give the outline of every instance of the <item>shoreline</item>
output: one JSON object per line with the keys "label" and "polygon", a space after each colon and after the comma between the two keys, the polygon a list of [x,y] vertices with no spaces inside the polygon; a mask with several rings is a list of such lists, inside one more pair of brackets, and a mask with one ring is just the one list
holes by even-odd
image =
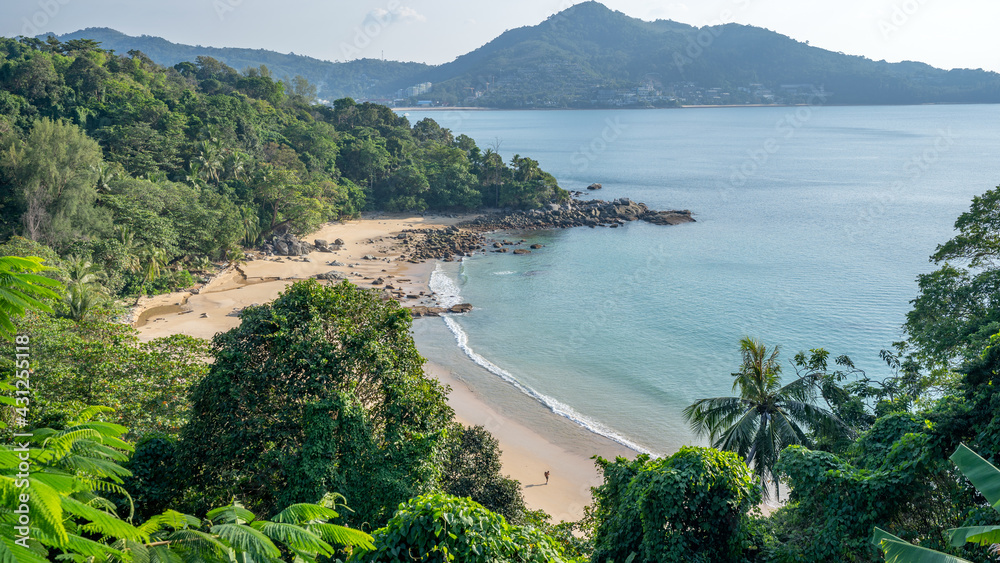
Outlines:
{"label": "shoreline", "polygon": [[[415,263],[399,260],[402,244],[394,235],[404,229],[445,228],[477,216],[423,216],[383,214],[325,226],[304,239],[344,240],[343,250],[331,253],[312,252],[306,257],[266,257],[222,270],[196,292],[186,291],[139,299],[131,317],[142,341],[179,333],[207,339],[239,325],[238,312],[245,306],[270,302],[291,283],[335,270],[348,276],[349,280],[362,288],[381,287],[371,282],[380,277],[419,299],[407,300],[404,305],[431,306],[438,305],[429,282],[438,260]],[[414,334],[421,356],[432,358],[424,366],[425,373],[451,387],[448,402],[464,425],[483,425],[501,442],[503,473],[519,481],[528,508],[548,512],[554,521],[580,519],[584,514],[584,507],[592,503],[590,487],[602,484],[602,477],[590,456],[598,455],[612,459],[618,456],[634,457],[637,453],[562,417],[466,358],[452,338],[449,348],[466,359],[466,363],[452,362],[450,366],[436,361],[438,355]],[[419,333],[418,323],[439,323],[438,328],[448,330],[442,318],[414,319],[414,333]],[[335,259],[352,266],[334,267],[326,263]],[[544,471],[552,471],[550,485],[544,485]],[[364,260],[363,256],[373,256],[376,260]]]}

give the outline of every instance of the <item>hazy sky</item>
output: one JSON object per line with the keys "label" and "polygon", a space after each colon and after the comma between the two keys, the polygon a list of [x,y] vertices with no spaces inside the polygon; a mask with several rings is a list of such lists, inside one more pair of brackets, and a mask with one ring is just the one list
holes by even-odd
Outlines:
{"label": "hazy sky", "polygon": [[[63,33],[94,26],[111,27],[132,35],[149,34],[188,44],[257,48],[308,55],[327,60],[379,57],[437,64],[451,60],[488,42],[508,29],[537,24],[550,15],[575,4],[577,0],[506,0],[492,2],[458,0],[99,0],[1,0],[0,5],[0,35],[9,36],[47,32]],[[642,19],[670,19],[699,26],[722,22],[736,22],[765,27],[819,47],[888,61],[917,60],[945,68],[982,68],[1000,72],[1000,36],[995,29],[1000,17],[1000,1],[990,0],[606,0],[604,5]]]}

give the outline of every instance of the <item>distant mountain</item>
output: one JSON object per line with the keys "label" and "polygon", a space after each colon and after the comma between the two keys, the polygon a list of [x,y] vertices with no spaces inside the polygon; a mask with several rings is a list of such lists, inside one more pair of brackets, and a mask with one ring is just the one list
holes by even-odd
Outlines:
{"label": "distant mountain", "polygon": [[700,28],[665,20],[646,22],[612,10],[597,2],[584,2],[550,17],[539,25],[510,30],[484,46],[445,65],[430,69],[425,77],[434,84],[433,96],[450,102],[507,107],[528,106],[654,105],[674,103],[796,103],[812,101],[837,104],[886,104],[1000,102],[1000,74],[978,70],[941,70],[922,63],[906,62],[894,64],[823,50],[762,28],[733,24]]}
{"label": "distant mountain", "polygon": [[139,50],[161,65],[170,66],[187,61],[193,62],[197,56],[209,56],[237,70],[265,65],[270,69],[275,79],[293,78],[298,74],[317,86],[321,98],[331,100],[344,97],[365,98],[376,98],[393,95],[396,91],[417,84],[415,77],[432,68],[421,63],[386,61],[374,59],[363,59],[342,63],[336,63],[294,54],[284,54],[261,49],[223,48],[183,45],[153,36],[130,36],[109,28],[89,28],[55,37],[62,41],[85,38],[100,41],[101,47],[124,54],[131,50]]}
{"label": "distant mountain", "polygon": [[649,22],[636,19],[592,1],[578,4],[537,25],[510,30],[476,50],[440,66],[370,60],[334,63],[296,55],[285,55],[263,50],[197,47],[175,44],[152,36],[131,37],[112,30],[94,28],[65,35],[58,39],[90,38],[120,52],[138,49],[160,64],[170,65],[206,54],[238,69],[266,64],[277,78],[303,76],[320,87],[321,97],[394,98],[400,89],[427,82],[434,84],[431,91],[411,90],[403,103],[414,103],[418,97],[444,104],[510,108],[527,107],[591,107],[795,103],[864,104],[1000,103],[1000,74],[979,70],[942,70],[917,62],[888,63],[817,48],[763,28],[734,24],[699,28],[667,20]]}

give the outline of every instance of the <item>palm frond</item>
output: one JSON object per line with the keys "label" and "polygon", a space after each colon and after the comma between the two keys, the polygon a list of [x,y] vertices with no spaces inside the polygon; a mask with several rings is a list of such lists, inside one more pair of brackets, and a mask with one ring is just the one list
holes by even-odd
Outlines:
{"label": "palm frond", "polygon": [[318,536],[298,525],[279,522],[259,521],[253,523],[250,527],[259,531],[272,540],[278,541],[295,550],[310,553],[319,553],[330,557],[334,552],[333,548]]}
{"label": "palm frond", "polygon": [[375,549],[372,536],[362,531],[333,524],[324,523],[322,524],[311,524],[306,527],[327,542],[334,545],[355,546],[360,546],[367,550],[371,550]]}
{"label": "palm frond", "polygon": [[214,525],[210,531],[226,542],[232,549],[246,554],[256,561],[260,561],[280,557],[280,551],[268,537],[261,532],[248,526],[227,523]]}
{"label": "palm frond", "polygon": [[331,520],[340,516],[335,510],[320,505],[305,503],[291,504],[272,518],[271,521],[283,523],[300,524],[313,521]]}

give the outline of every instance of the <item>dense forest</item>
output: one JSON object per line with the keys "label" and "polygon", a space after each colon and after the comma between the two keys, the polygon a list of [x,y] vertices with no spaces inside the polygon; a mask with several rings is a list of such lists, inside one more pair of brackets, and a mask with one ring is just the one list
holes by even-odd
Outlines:
{"label": "dense forest", "polygon": [[[85,258],[106,272],[106,286],[115,294],[159,290],[191,282],[175,268],[168,278],[164,265],[189,265],[189,270],[205,269],[206,261],[226,258],[286,230],[298,235],[312,231],[323,222],[356,215],[366,209],[395,211],[470,210],[485,206],[530,208],[569,197],[533,159],[516,155],[508,165],[492,149],[480,150],[469,136],[456,136],[427,118],[413,126],[384,106],[341,99],[331,107],[314,104],[315,89],[300,77],[286,84],[272,79],[266,66],[239,72],[206,56],[164,69],[142,53],[114,54],[88,40],[52,41],[0,39],[0,238],[18,235],[46,244],[60,254]],[[138,261],[149,267],[139,272]]]}
{"label": "dense forest", "polygon": [[[473,208],[485,204],[529,207],[565,195],[530,159],[516,157],[511,165],[427,120],[413,126],[384,107],[341,100],[332,108],[309,104],[307,84],[287,88],[260,69],[240,73],[207,58],[165,70],[137,52],[115,56],[86,41],[2,40],[0,107],[3,239],[0,249],[1,425],[6,436],[0,454],[0,559],[6,562],[78,561],[177,562],[473,561],[713,562],[872,561],[917,547],[976,562],[996,561],[1000,536],[1000,361],[1000,187],[982,194],[955,223],[957,234],[931,257],[940,268],[921,277],[905,327],[907,339],[882,353],[893,374],[877,381],[820,347],[782,359],[776,346],[749,338],[733,345],[733,396],[701,399],[684,412],[713,447],[685,447],[668,458],[596,459],[604,477],[583,520],[556,524],[525,506],[518,483],[502,474],[497,440],[482,428],[461,426],[446,401],[447,389],[425,374],[412,338],[410,313],[372,290],[311,280],[294,283],[273,302],[243,309],[240,326],[207,341],[178,335],[141,343],[134,328],[116,321],[115,296],[184,283],[201,261],[228,257],[280,228],[304,233],[319,223],[370,208]],[[785,506],[766,516],[759,509],[762,499],[787,493]]]}

